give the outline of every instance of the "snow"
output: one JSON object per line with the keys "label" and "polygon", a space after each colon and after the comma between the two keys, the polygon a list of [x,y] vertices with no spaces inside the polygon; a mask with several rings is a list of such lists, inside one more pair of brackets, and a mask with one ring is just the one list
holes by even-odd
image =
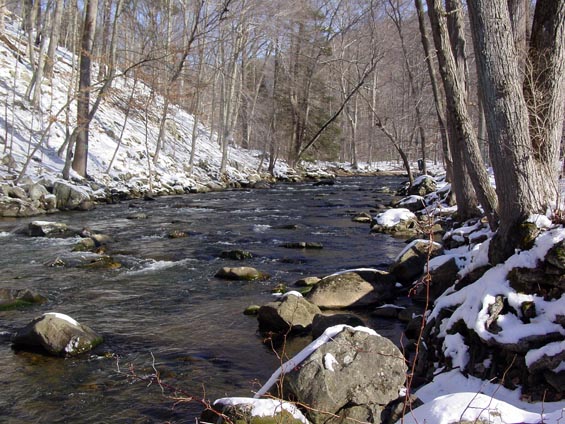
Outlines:
{"label": "snow", "polygon": [[330,353],[326,353],[324,356],[323,360],[324,364],[324,368],[328,370],[329,371],[334,372],[334,365],[338,365],[339,364],[336,358]]}
{"label": "snow", "polygon": [[[529,250],[518,252],[505,262],[490,269],[478,280],[473,284],[451,294],[442,297],[437,300],[429,319],[434,319],[442,308],[458,306],[453,315],[442,322],[442,328],[445,336],[448,329],[460,320],[485,340],[495,340],[500,343],[518,343],[523,337],[538,336],[554,332],[565,335],[565,328],[553,322],[558,310],[565,310],[565,298],[552,301],[546,301],[536,296],[530,296],[516,297],[506,278],[509,271],[514,268],[535,268],[537,264],[554,244],[565,239],[565,229],[559,228],[547,231],[538,237],[534,247]],[[517,306],[524,301],[534,301],[536,305],[537,316],[527,325],[512,314],[501,315],[497,322],[502,329],[496,335],[486,330],[486,322],[489,317],[488,309],[498,295],[506,297]]]}
{"label": "snow", "polygon": [[376,223],[387,228],[396,226],[401,222],[410,220],[416,218],[415,214],[405,208],[397,208],[393,209],[390,209],[377,215],[376,219]]}
{"label": "snow", "polygon": [[303,297],[303,295],[299,292],[294,290],[290,290],[290,291],[283,293],[273,293],[273,295],[277,295],[282,299],[284,299],[290,296]]}
{"label": "snow", "polygon": [[[533,349],[528,352],[525,357],[526,364],[529,368],[533,364],[541,359],[545,356],[556,356],[561,352],[565,352],[565,341],[560,341],[556,342],[550,343],[542,347],[537,349]],[[563,360],[560,365],[565,365]]]}
{"label": "snow", "polygon": [[290,413],[295,418],[306,424],[310,424],[308,421],[297,407],[291,403],[282,401],[277,399],[259,399],[243,397],[228,397],[219,399],[214,402],[214,405],[220,404],[228,406],[234,406],[249,407],[251,416],[265,417],[266,416],[274,416],[284,410]]}
{"label": "snow", "polygon": [[79,326],[79,323],[75,320],[69,316],[61,313],[53,312],[49,312],[51,313],[46,313],[42,315],[46,317],[50,316],[63,320],[69,323],[74,326]]}
{"label": "snow", "polygon": [[451,424],[463,421],[470,422],[485,422],[491,424],[529,423],[536,424],[543,422],[544,424],[561,423],[564,416],[563,411],[556,411],[552,413],[537,414],[524,411],[510,404],[479,393],[469,392],[460,392],[439,397],[407,414],[402,421],[397,422],[407,424],[431,423],[438,424]]}
{"label": "snow", "polygon": [[501,386],[470,376],[466,377],[457,370],[452,370],[446,373],[436,375],[433,382],[426,385],[419,389],[415,394],[426,404],[407,413],[403,420],[405,424],[425,423],[436,424],[449,424],[458,422],[463,419],[473,422],[481,418],[490,423],[527,423],[562,424],[565,419],[565,401],[558,402],[530,403],[520,400],[520,390],[512,391]]}

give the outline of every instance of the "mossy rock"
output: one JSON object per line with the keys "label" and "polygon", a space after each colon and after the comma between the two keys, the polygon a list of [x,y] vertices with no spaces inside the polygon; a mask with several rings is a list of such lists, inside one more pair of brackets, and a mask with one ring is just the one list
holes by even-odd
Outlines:
{"label": "mossy rock", "polygon": [[[220,404],[218,410],[234,424],[304,424],[301,420],[294,418],[292,414],[285,410],[283,410],[275,415],[271,416],[255,416],[251,415],[251,406],[247,404],[224,406]],[[200,422],[206,422],[218,424],[227,423],[224,419],[217,414],[209,410],[206,410],[201,413]]]}
{"label": "mossy rock", "polygon": [[39,304],[45,302],[46,298],[28,289],[8,289],[2,288],[0,291],[0,311],[12,310],[21,307],[28,307],[35,304]]}
{"label": "mossy rock", "polygon": [[258,305],[249,305],[243,312],[243,314],[249,316],[255,316],[257,315],[260,308],[260,306]]}
{"label": "mossy rock", "polygon": [[122,264],[119,262],[114,260],[112,257],[103,255],[97,259],[85,264],[81,265],[80,268],[95,269],[106,269],[110,270],[117,269],[121,268]]}

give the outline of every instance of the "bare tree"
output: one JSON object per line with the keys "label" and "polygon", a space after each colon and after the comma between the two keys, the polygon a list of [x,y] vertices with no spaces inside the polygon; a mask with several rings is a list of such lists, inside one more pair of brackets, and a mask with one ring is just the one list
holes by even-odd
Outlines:
{"label": "bare tree", "polygon": [[531,69],[524,81],[525,91],[520,73],[519,52],[516,47],[508,5],[504,2],[494,2],[486,0],[471,0],[468,5],[477,60],[478,73],[485,110],[490,152],[496,180],[496,188],[500,204],[500,226],[490,248],[490,258],[493,263],[498,263],[511,255],[520,242],[522,223],[533,213],[547,213],[548,208],[554,207],[557,198],[558,154],[562,134],[565,103],[565,0],[538,0],[536,4],[527,64]]}
{"label": "bare tree", "polygon": [[497,224],[496,216],[497,206],[497,200],[496,195],[489,181],[483,161],[480,155],[476,134],[467,108],[467,93],[464,82],[458,70],[448,32],[446,11],[443,7],[440,0],[427,0],[428,12],[432,28],[445,93],[447,100],[448,109],[453,111],[454,122],[453,129],[458,140],[457,149],[466,153],[464,158],[467,170],[480,203],[493,229]]}
{"label": "bare tree", "polygon": [[[91,78],[91,60],[97,15],[98,0],[88,0],[86,6],[84,23],[83,27],[79,69],[79,92],[77,102],[77,126],[78,130],[76,140],[76,146],[74,149],[74,155],[72,159],[72,167],[81,177],[87,177],[88,142],[89,144],[90,104]],[[72,147],[72,142],[68,144]]]}

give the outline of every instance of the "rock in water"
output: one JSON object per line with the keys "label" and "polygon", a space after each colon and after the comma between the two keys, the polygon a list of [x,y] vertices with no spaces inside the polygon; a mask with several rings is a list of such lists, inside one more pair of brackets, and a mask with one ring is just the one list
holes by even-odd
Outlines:
{"label": "rock in water", "polygon": [[300,404],[308,405],[307,416],[312,423],[330,423],[345,422],[347,418],[363,422],[380,423],[382,412],[387,405],[399,397],[399,392],[404,386],[407,368],[402,353],[390,340],[370,332],[359,331],[346,327],[342,331],[318,349],[299,365],[284,375],[285,398],[294,400]]}
{"label": "rock in water", "polygon": [[0,311],[3,310],[15,308],[19,306],[24,306],[34,304],[46,302],[46,298],[28,289],[16,289],[0,288]]}
{"label": "rock in water", "polygon": [[259,309],[258,314],[259,329],[263,332],[271,331],[277,333],[281,333],[289,331],[298,332],[303,331],[310,327],[313,322],[314,316],[321,313],[320,309],[315,305],[309,302],[302,297],[290,294],[286,294],[280,301],[270,302],[264,305]]}
{"label": "rock in water", "polygon": [[310,293],[306,296],[308,300],[323,309],[339,309],[353,307],[365,307],[375,303],[379,300],[378,296],[374,291],[374,286],[368,282],[355,272],[347,272],[345,273],[326,277],[316,284]]}
{"label": "rock in water", "polygon": [[69,316],[59,313],[47,313],[35,319],[25,327],[17,331],[12,339],[13,347],[17,349],[23,349],[42,350],[52,355],[59,356],[74,356],[88,351],[100,344],[103,340],[101,336],[96,333],[90,328],[79,323]]}
{"label": "rock in water", "polygon": [[263,280],[268,279],[268,275],[257,270],[257,269],[250,267],[222,267],[215,275],[215,277],[230,280],[242,280],[246,281],[253,280]]}

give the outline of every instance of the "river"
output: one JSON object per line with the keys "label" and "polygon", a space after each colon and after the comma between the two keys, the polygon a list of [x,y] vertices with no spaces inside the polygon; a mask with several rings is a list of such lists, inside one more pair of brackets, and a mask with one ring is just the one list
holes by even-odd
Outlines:
{"label": "river", "polygon": [[[109,253],[124,265],[115,271],[46,266],[59,256],[68,254],[78,239],[33,238],[14,232],[34,219],[0,220],[0,288],[31,288],[49,299],[44,304],[0,312],[0,332],[12,333],[43,313],[53,311],[67,314],[103,335],[106,341],[95,353],[67,359],[47,357],[33,353],[14,352],[8,340],[0,341],[0,423],[193,423],[203,407],[196,403],[177,403],[163,396],[159,387],[128,378],[131,366],[137,375],[143,377],[158,370],[163,381],[197,397],[251,396],[279,364],[277,357],[257,332],[257,320],[241,313],[249,304],[263,304],[272,299],[271,289],[280,283],[291,284],[301,277],[326,275],[340,270],[362,267],[386,268],[403,246],[403,241],[382,234],[370,234],[368,225],[351,222],[352,215],[370,209],[388,197],[379,190],[382,186],[396,188],[401,180],[393,177],[340,177],[334,186],[315,186],[311,183],[279,184],[268,190],[239,190],[158,198],[154,201],[138,200],[103,206],[88,212],[59,213],[35,219],[63,222],[71,226],[112,235]],[[261,282],[224,281],[213,276],[220,267],[248,265],[270,274],[271,279]],[[398,342],[400,327],[396,322],[366,317],[368,324],[382,334]],[[221,251],[242,248],[253,253],[254,258],[241,262],[218,258]],[[295,250],[281,247],[282,242],[320,242],[325,247],[320,250]],[[166,236],[172,230],[187,231],[188,237],[171,239]],[[145,220],[128,220],[127,216],[140,211],[148,215]],[[309,340],[300,340],[290,351]]]}

